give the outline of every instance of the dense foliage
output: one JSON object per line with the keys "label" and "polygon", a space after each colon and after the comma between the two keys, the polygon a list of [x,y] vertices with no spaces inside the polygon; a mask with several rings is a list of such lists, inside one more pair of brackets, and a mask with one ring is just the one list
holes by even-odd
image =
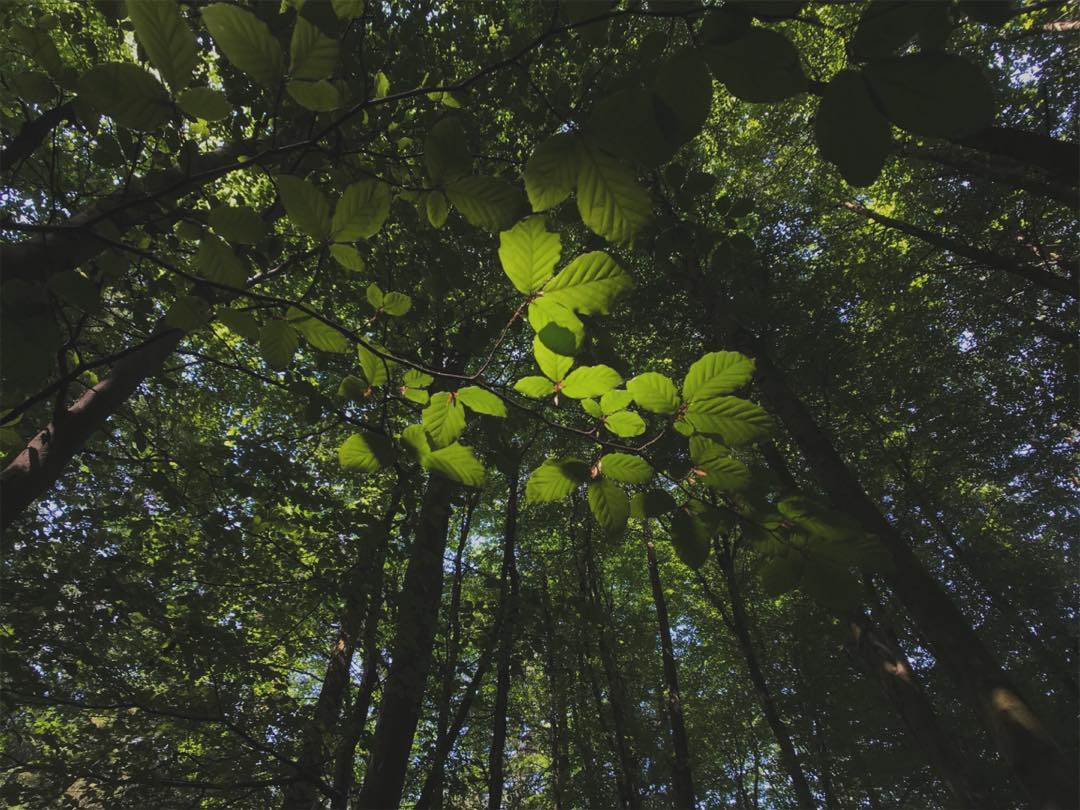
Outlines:
{"label": "dense foliage", "polygon": [[2,694],[0,803],[15,808],[754,807],[1077,807],[1077,60],[1068,3],[995,0],[841,2],[653,0],[458,3],[435,0],[13,0],[0,6],[2,369]]}

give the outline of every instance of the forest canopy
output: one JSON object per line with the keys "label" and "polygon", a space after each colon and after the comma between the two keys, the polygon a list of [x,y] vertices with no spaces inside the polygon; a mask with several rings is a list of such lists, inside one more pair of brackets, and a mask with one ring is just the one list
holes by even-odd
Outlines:
{"label": "forest canopy", "polygon": [[0,418],[2,557],[0,585],[0,804],[14,808],[738,808],[1078,808],[1078,190],[1076,6],[1061,0],[557,0],[10,0],[0,5]]}

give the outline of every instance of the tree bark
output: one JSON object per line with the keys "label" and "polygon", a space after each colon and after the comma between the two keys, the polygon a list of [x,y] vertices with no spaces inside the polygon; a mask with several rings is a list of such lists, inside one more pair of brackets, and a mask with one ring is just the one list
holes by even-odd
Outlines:
{"label": "tree bark", "polygon": [[432,757],[432,763],[414,810],[425,810],[439,806],[433,803],[437,797],[435,792],[437,787],[441,788],[446,761],[453,748],[466,720],[479,688],[492,665],[498,636],[498,621],[497,619],[478,661],[476,669],[466,689],[445,735],[439,740]]}
{"label": "tree bark", "polygon": [[409,755],[418,721],[431,659],[443,584],[443,555],[446,544],[451,502],[457,486],[433,473],[429,478],[400,596],[390,667],[383,690],[368,768],[358,801],[358,807],[372,810],[397,807],[401,801]]}
{"label": "tree bark", "polygon": [[36,118],[24,122],[8,147],[0,151],[0,169],[5,173],[11,172],[14,167],[33,154],[56,127],[66,121],[73,121],[75,117],[75,101],[68,101],[46,111]]}
{"label": "tree bark", "polygon": [[1076,299],[1080,296],[1076,280],[1055,274],[1010,257],[964,244],[956,240],[884,215],[853,202],[845,202],[844,207],[870,220],[919,239],[933,246],[992,268],[1000,270],[1034,284],[1040,288]]}
{"label": "tree bark", "polygon": [[638,781],[639,765],[631,747],[631,736],[629,730],[630,709],[608,634],[606,617],[607,611],[602,595],[601,579],[591,541],[591,523],[585,532],[585,571],[588,594],[597,618],[598,643],[601,661],[608,687],[608,693],[614,727],[615,747],[622,771],[623,789],[622,802],[630,810],[640,810],[641,799]]}
{"label": "tree bark", "polygon": [[161,323],[141,347],[119,359],[106,377],[82,394],[68,409],[57,416],[31,439],[27,446],[0,474],[0,529],[5,530],[32,503],[50,490],[71,459],[120,407],[146,379],[159,372],[165,361],[187,333]]}
{"label": "tree bark", "polygon": [[1018,163],[1034,166],[1047,172],[1060,182],[1076,187],[1080,178],[1080,148],[1075,142],[1063,141],[1034,132],[1008,127],[992,127],[956,142],[961,145],[989,154],[1005,157]]}
{"label": "tree bark", "polygon": [[983,178],[992,182],[1023,190],[1061,203],[1075,209],[1077,201],[1076,189],[1049,180],[1035,177],[1023,170],[995,164],[963,156],[953,147],[936,148],[921,146],[903,146],[901,154],[921,161],[934,163],[952,169],[955,173],[972,177]]}
{"label": "tree bark", "polygon": [[[780,759],[790,779],[799,807],[810,808],[817,805],[797,754],[790,730],[781,716],[759,661],[749,629],[749,624],[734,569],[734,557],[731,549],[725,545],[716,557],[717,563],[727,586],[731,607],[731,625],[743,655],[751,681],[758,695],[762,710],[780,750]],[[706,591],[711,598],[711,591]]]}
{"label": "tree bark", "polygon": [[[367,602],[376,599],[374,588],[376,578],[381,579],[381,569],[394,518],[400,505],[401,493],[399,484],[392,492],[390,504],[381,525],[376,530],[374,555],[367,566],[358,561],[346,589],[345,602],[340,619],[338,636],[332,648],[312,718],[305,728],[298,765],[301,775],[321,776],[323,768],[333,754],[330,739],[334,727],[338,724],[345,695],[348,688],[351,663],[367,611]],[[291,784],[285,793],[283,807],[287,810],[310,810],[315,800],[316,786],[312,780],[301,778]],[[380,574],[376,577],[376,566]]]}
{"label": "tree bark", "polygon": [[882,692],[900,715],[912,738],[926,755],[931,766],[947,787],[957,808],[974,808],[986,806],[979,802],[968,778],[963,760],[954,743],[939,725],[937,717],[908,660],[893,638],[877,628],[868,616],[860,615],[848,619],[853,641],[853,648],[866,674],[873,678]]}
{"label": "tree bark", "polygon": [[541,579],[542,612],[544,623],[545,653],[545,667],[547,671],[550,698],[549,723],[551,731],[551,755],[553,808],[557,810],[564,810],[569,780],[569,759],[567,733],[567,701],[556,661],[556,636],[546,576]]}
{"label": "tree bark", "polygon": [[496,698],[494,707],[492,736],[489,753],[489,785],[488,810],[500,810],[502,804],[504,752],[506,735],[511,663],[515,637],[515,626],[519,585],[515,554],[518,514],[518,490],[520,470],[516,467],[508,477],[508,496],[505,515],[503,558],[501,575],[498,613],[500,618]]}
{"label": "tree bark", "polygon": [[963,693],[971,699],[1004,761],[1013,769],[1035,806],[1050,808],[1080,807],[1074,766],[1068,762],[1041,719],[1034,712],[958,608],[930,574],[902,536],[881,513],[799,399],[795,396],[759,341],[745,329],[737,329],[734,338],[738,347],[757,358],[757,382],[768,404],[789,431],[835,506],[857,519],[866,531],[877,536],[888,550],[894,564],[886,576],[935,654]]}
{"label": "tree bark", "polygon": [[677,809],[683,810],[696,807],[695,802],[688,739],[681,703],[681,693],[679,689],[677,668],[671,635],[666,603],[649,525],[645,522],[645,544],[650,579],[659,628],[665,686],[665,699],[670,726],[674,756],[672,767],[672,787]]}

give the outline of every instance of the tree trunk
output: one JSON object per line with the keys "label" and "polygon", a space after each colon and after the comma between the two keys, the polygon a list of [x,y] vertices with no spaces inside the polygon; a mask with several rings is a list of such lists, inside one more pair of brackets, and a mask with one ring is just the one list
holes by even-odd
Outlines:
{"label": "tree trunk", "polygon": [[441,791],[446,762],[467,719],[469,711],[481,684],[492,664],[498,635],[499,624],[497,619],[491,630],[489,638],[482,651],[474,674],[468,685],[445,735],[440,739],[432,756],[432,763],[414,810],[425,810],[439,806],[433,803],[436,798],[441,801],[441,792],[437,797],[436,789]]}
{"label": "tree trunk", "polygon": [[894,640],[877,628],[867,616],[861,615],[849,619],[854,649],[864,671],[875,680],[881,690],[900,715],[917,745],[926,755],[931,766],[950,791],[955,808],[974,808],[985,806],[978,801],[965,772],[963,761],[953,742],[938,724],[937,717],[908,660]]}
{"label": "tree trunk", "polygon": [[68,409],[57,416],[31,439],[27,446],[0,474],[0,529],[6,530],[29,505],[49,491],[72,458],[123,404],[144,381],[158,372],[186,333],[181,330],[168,327],[162,322],[142,346],[119,359],[106,377],[82,394]]}
{"label": "tree trunk", "polygon": [[[460,608],[463,560],[465,548],[471,528],[472,518],[476,504],[476,498],[470,498],[464,513],[457,547],[455,551],[450,603],[447,616],[446,655],[442,686],[439,703],[435,744],[435,751],[439,749],[447,735],[451,717],[451,706],[456,680],[456,672],[460,648]],[[437,769],[433,766],[429,774],[437,777],[433,783],[429,800],[432,807],[441,807],[443,792],[443,772],[441,766]]]}
{"label": "tree trunk", "polygon": [[[298,766],[302,776],[321,778],[322,770],[332,755],[330,740],[334,727],[338,724],[345,695],[348,688],[351,664],[357,642],[364,623],[368,601],[376,598],[373,587],[377,578],[375,568],[380,571],[393,522],[401,501],[401,490],[399,484],[391,494],[391,501],[382,523],[376,530],[374,554],[366,566],[362,560],[356,563],[346,589],[345,604],[340,618],[338,635],[329,658],[312,719],[305,727]],[[292,783],[285,792],[283,807],[287,810],[310,810],[316,797],[316,781],[303,778]]]}
{"label": "tree trunk", "polygon": [[977,177],[1023,190],[1062,203],[1071,209],[1075,207],[1077,195],[1075,189],[1044,179],[1034,177],[1025,171],[961,156],[954,147],[935,148],[922,146],[904,146],[901,153],[921,161],[934,163],[952,169],[958,174],[970,177]]}
{"label": "tree trunk", "polygon": [[385,543],[379,548],[380,553],[372,563],[374,575],[371,586],[364,628],[364,649],[363,676],[335,758],[333,789],[332,810],[346,810],[354,778],[356,749],[366,730],[370,705],[378,680],[378,669],[380,661],[380,647],[378,643],[378,629],[382,610],[385,573],[385,558],[387,547]]}
{"label": "tree trunk", "polygon": [[623,775],[623,804],[630,810],[640,810],[641,804],[640,789],[638,785],[639,764],[632,750],[629,723],[630,716],[629,701],[619,674],[614,653],[611,646],[607,628],[607,611],[602,595],[601,579],[591,542],[591,523],[585,531],[585,570],[589,597],[597,617],[599,651],[608,687],[608,693],[614,727],[616,751]]}
{"label": "tree trunk", "polygon": [[37,118],[24,122],[8,147],[0,151],[0,168],[6,174],[10,174],[20,162],[28,158],[36,151],[55,128],[64,122],[75,120],[75,101],[68,101],[44,112]]}
{"label": "tree trunk", "polygon": [[725,546],[716,557],[718,567],[723,575],[728,589],[731,607],[731,624],[741,649],[751,681],[759,697],[762,710],[780,749],[780,759],[790,779],[799,806],[805,808],[815,807],[816,803],[799,760],[789,728],[781,716],[762,669],[753,642],[734,568],[734,557],[731,549]]}
{"label": "tree trunk", "polygon": [[452,498],[457,487],[449,481],[432,473],[429,479],[400,596],[390,667],[383,690],[369,764],[358,802],[360,808],[370,810],[396,807],[400,804],[411,746],[418,721],[431,659],[443,584],[443,554],[445,549]]}
{"label": "tree trunk", "polygon": [[506,734],[511,662],[514,644],[516,615],[519,585],[515,554],[515,547],[517,531],[519,469],[515,468],[508,478],[509,489],[505,515],[504,534],[504,552],[501,576],[498,613],[500,617],[497,685],[493,719],[493,728],[489,754],[489,785],[488,810],[500,810],[502,801],[504,754]]}
{"label": "tree trunk", "polygon": [[1020,163],[1036,167],[1047,172],[1060,182],[1076,187],[1080,176],[1080,149],[1076,143],[1058,140],[1038,133],[1007,127],[992,127],[956,142],[962,145],[989,154],[1005,157]]}
{"label": "tree trunk", "polygon": [[952,254],[966,258],[988,267],[1001,270],[1035,285],[1044,290],[1055,292],[1076,299],[1080,296],[1075,278],[1068,278],[1040,269],[1020,260],[983,249],[964,244],[959,241],[884,215],[853,202],[845,202],[844,207],[872,221],[914,237]]}
{"label": "tree trunk", "polygon": [[569,759],[566,724],[567,712],[567,701],[556,661],[556,642],[555,627],[545,574],[541,579],[542,612],[544,623],[545,647],[545,666],[548,678],[550,701],[549,720],[551,739],[552,792],[554,810],[564,810],[569,779]]}
{"label": "tree trunk", "polygon": [[1078,806],[1076,773],[1045,726],[1029,706],[949,596],[941,588],[903,538],[877,508],[770,359],[757,339],[742,328],[734,336],[738,346],[757,358],[757,382],[773,413],[780,417],[836,507],[856,518],[868,532],[877,536],[889,551],[894,565],[886,576],[935,654],[964,694],[972,699],[1001,756],[1015,772],[1036,807],[1074,808]]}
{"label": "tree trunk", "polygon": [[659,628],[665,685],[666,706],[669,717],[674,756],[672,767],[672,787],[677,809],[695,808],[694,791],[692,777],[688,739],[682,710],[676,662],[671,635],[665,596],[663,591],[649,525],[645,522],[645,541],[650,579]]}

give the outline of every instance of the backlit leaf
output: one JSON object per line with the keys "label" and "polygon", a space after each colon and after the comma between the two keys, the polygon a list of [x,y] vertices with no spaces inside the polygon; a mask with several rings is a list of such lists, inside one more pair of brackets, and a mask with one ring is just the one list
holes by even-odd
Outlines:
{"label": "backlit leaf", "polygon": [[501,399],[493,393],[482,388],[474,386],[468,386],[457,390],[458,400],[471,410],[477,413],[501,417],[506,417],[507,413],[505,405]]}
{"label": "backlit leaf", "polygon": [[249,11],[229,3],[216,3],[201,9],[202,17],[219,50],[240,70],[249,75],[265,86],[276,87],[283,74],[282,49],[266,24]]}
{"label": "backlit leaf", "polygon": [[168,84],[175,90],[183,89],[189,81],[198,56],[195,36],[181,16],[178,5],[171,0],[127,0],[126,8],[135,30],[136,36],[150,60]]}
{"label": "backlit leaf", "polygon": [[512,228],[500,234],[500,245],[498,254],[504,271],[519,292],[527,294],[540,290],[550,278],[561,254],[561,241],[559,235],[546,230],[542,216],[532,216],[523,220]]}

